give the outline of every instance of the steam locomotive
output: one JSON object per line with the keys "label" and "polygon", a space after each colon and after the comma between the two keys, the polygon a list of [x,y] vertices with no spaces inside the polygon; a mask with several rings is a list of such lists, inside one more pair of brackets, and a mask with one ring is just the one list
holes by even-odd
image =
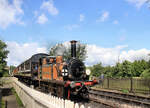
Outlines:
{"label": "steam locomotive", "polygon": [[90,70],[86,69],[86,68],[83,62],[79,60],[76,56],[76,45],[77,41],[73,40],[74,41],[70,41],[71,45],[71,59],[64,61],[62,56],[50,56],[47,54],[41,53],[33,55],[31,58],[25,61],[15,68],[13,72],[13,75],[19,79],[17,80],[19,80],[29,85],[34,85],[35,88],[39,88],[44,91],[52,94],[62,98],[66,98],[70,99],[70,97],[74,95],[82,96],[88,96],[88,90],[90,86],[93,86],[99,82],[96,80],[89,80]]}

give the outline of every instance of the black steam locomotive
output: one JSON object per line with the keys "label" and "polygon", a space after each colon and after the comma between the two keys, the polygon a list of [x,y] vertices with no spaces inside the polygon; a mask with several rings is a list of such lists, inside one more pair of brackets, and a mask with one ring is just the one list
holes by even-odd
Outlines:
{"label": "black steam locomotive", "polygon": [[64,61],[62,56],[55,56],[57,57],[46,55],[48,54],[37,54],[32,56],[32,57],[21,64],[15,69],[13,73],[15,77],[17,77],[20,81],[24,82],[29,85],[34,85],[34,87],[38,87],[42,89],[44,91],[60,97],[71,99],[69,98],[73,95],[83,96],[87,96],[88,94],[88,88],[91,86],[93,86],[99,82],[96,80],[89,80],[89,78],[90,70],[86,69],[86,68],[83,62],[79,60],[76,56],[76,41],[72,40],[74,41],[71,41],[71,59]]}

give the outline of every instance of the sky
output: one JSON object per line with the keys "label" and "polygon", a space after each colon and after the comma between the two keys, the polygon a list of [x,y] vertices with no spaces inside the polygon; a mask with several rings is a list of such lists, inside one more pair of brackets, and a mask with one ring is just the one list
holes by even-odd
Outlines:
{"label": "sky", "polygon": [[148,0],[0,0],[0,39],[6,42],[8,46],[9,53],[7,61],[8,61],[8,65],[17,65],[34,54],[40,52],[47,53],[47,46],[58,42],[60,43],[64,43],[71,40],[77,40],[83,43],[87,44],[87,54],[86,65],[92,65],[100,62],[104,65],[113,65],[119,61],[121,62],[125,60],[133,61],[139,59],[149,59],[148,55],[150,52],[150,48],[149,44],[150,38],[150,2],[145,2]]}

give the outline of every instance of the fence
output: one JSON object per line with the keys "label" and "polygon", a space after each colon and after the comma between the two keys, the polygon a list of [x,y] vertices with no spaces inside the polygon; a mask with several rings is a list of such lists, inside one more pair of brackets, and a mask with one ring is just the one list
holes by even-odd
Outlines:
{"label": "fence", "polygon": [[16,80],[18,79],[13,78],[13,86],[15,89],[18,95],[21,99],[25,107],[26,108],[91,108],[88,106],[86,106],[82,104],[75,103],[69,100],[64,100],[54,96],[50,95],[37,91],[32,88],[26,86],[18,81]]}
{"label": "fence", "polygon": [[150,79],[138,78],[104,78],[103,83],[99,85],[98,86],[98,87],[107,89],[120,90],[128,90],[129,92],[138,93],[150,94]]}

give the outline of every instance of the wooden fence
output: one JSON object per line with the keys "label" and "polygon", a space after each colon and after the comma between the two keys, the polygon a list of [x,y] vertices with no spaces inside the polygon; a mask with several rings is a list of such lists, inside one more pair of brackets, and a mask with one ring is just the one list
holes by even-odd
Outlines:
{"label": "wooden fence", "polygon": [[150,79],[140,78],[105,78],[102,80],[102,84],[98,85],[97,87],[108,89],[119,90],[126,90],[128,92],[139,93],[150,94]]}

